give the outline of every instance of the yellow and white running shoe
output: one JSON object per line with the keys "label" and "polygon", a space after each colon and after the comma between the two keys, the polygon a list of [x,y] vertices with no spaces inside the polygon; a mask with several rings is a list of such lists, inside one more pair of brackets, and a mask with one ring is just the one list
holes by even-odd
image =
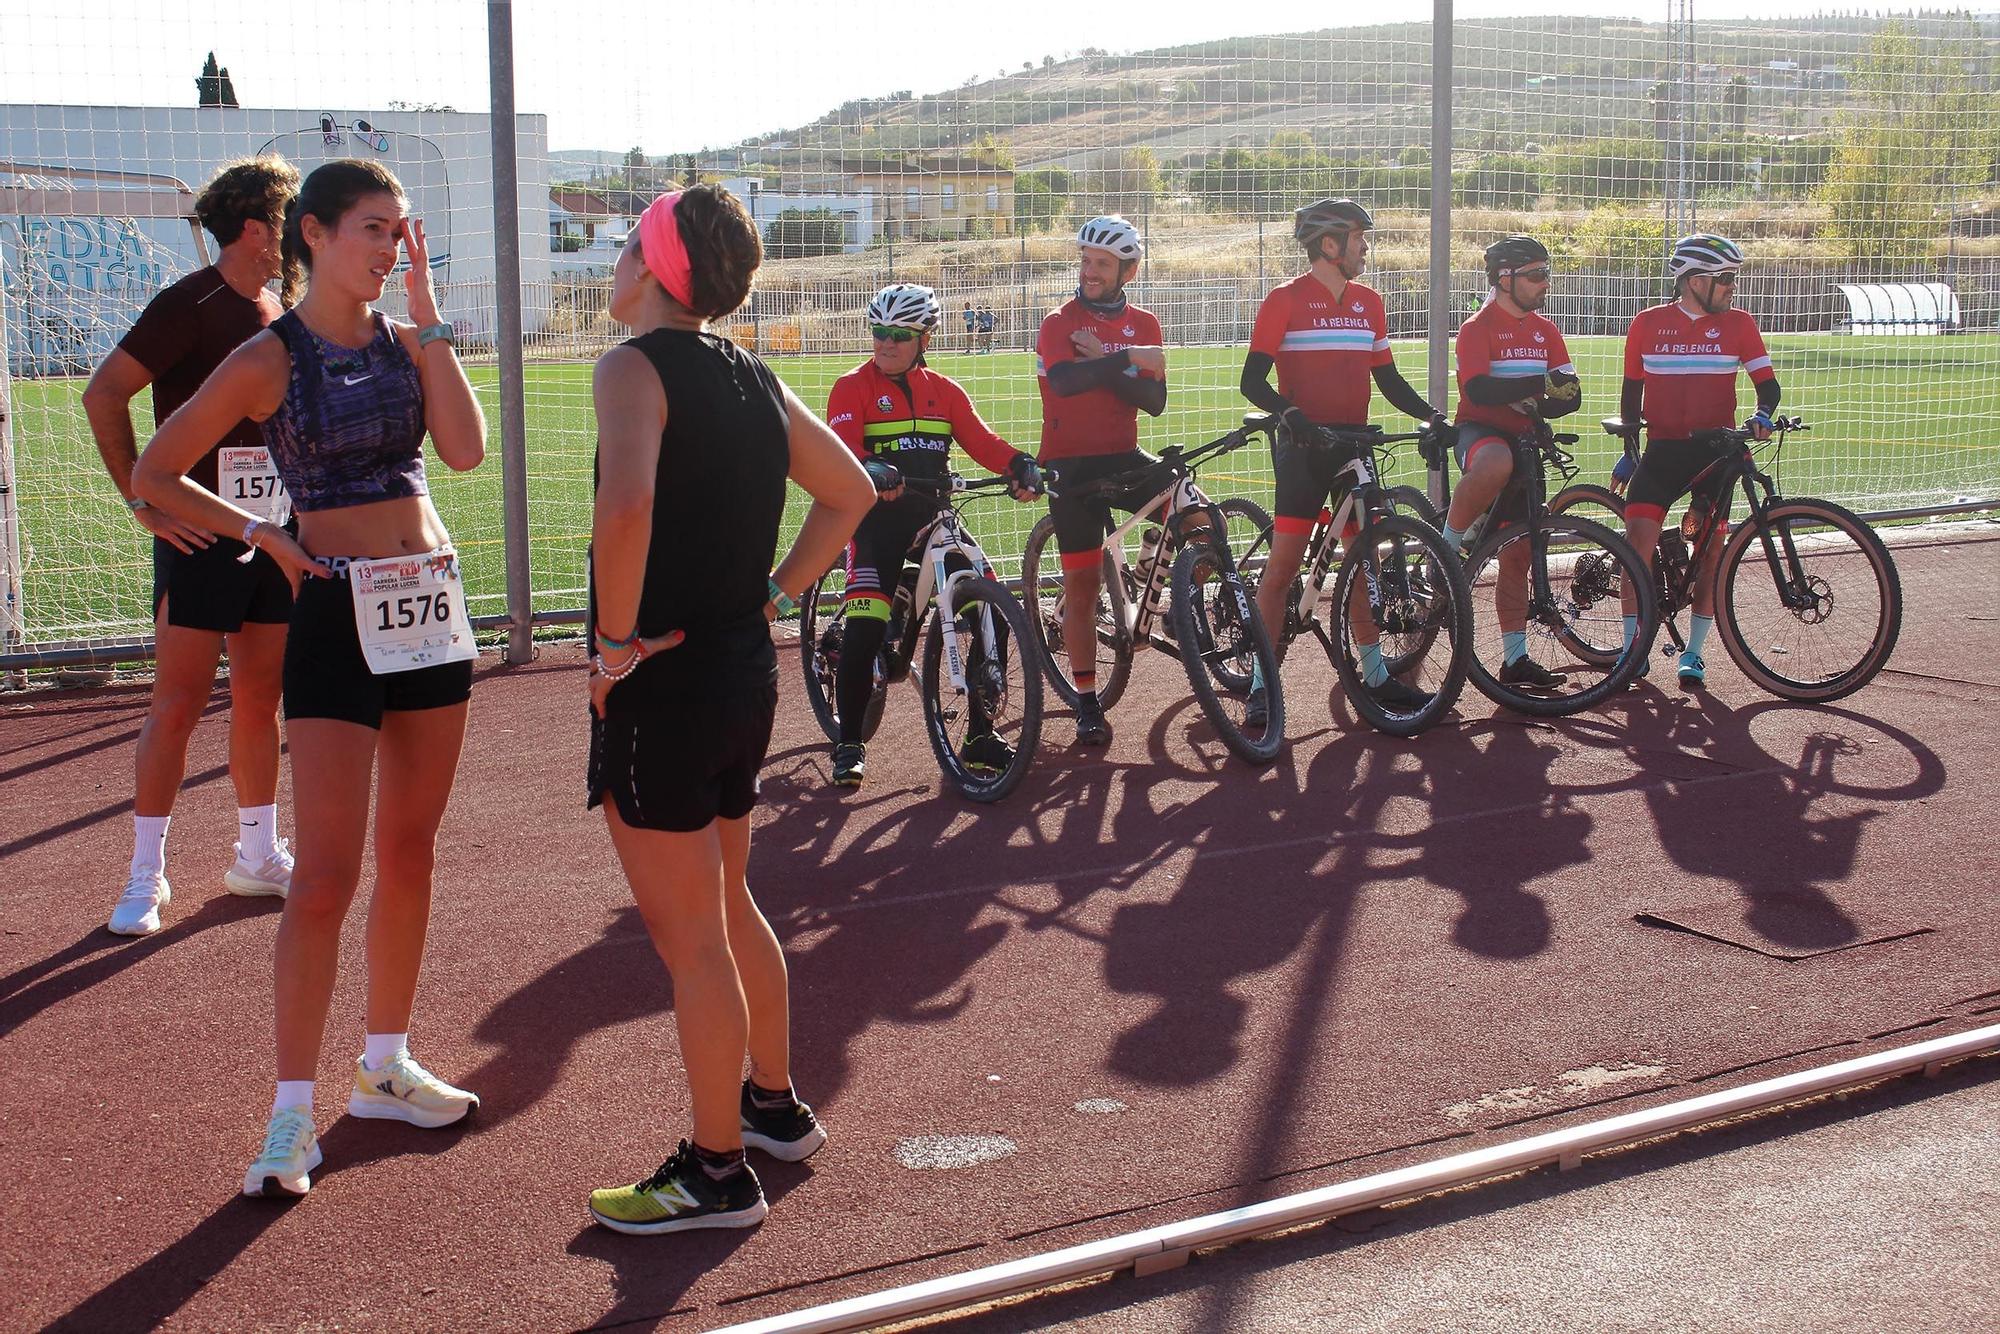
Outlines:
{"label": "yellow and white running shoe", "polygon": [[245,1173],[243,1191],[245,1195],[277,1198],[304,1196],[311,1188],[310,1173],[323,1162],[310,1112],[301,1107],[289,1107],[273,1112],[262,1149]]}
{"label": "yellow and white running shoe", "polygon": [[356,1117],[400,1120],[419,1127],[436,1128],[455,1123],[480,1106],[478,1096],[439,1080],[405,1051],[377,1070],[370,1070],[364,1061],[358,1061],[354,1087],[348,1103],[348,1112]]}

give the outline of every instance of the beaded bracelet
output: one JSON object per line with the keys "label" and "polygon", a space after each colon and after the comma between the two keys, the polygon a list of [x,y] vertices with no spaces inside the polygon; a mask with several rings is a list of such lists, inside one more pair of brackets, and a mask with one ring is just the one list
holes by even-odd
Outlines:
{"label": "beaded bracelet", "polygon": [[633,656],[617,670],[607,667],[601,654],[594,654],[592,659],[594,668],[598,674],[614,684],[630,676],[645,656],[644,647],[635,645]]}
{"label": "beaded bracelet", "polygon": [[640,637],[636,625],[633,634],[628,638],[622,640],[611,637],[604,633],[600,627],[594,628],[594,637],[598,647],[615,650],[623,650],[631,647],[638,642]]}
{"label": "beaded bracelet", "polygon": [[254,518],[248,522],[243,530],[241,541],[248,547],[255,548],[254,534],[256,530],[265,520]]}

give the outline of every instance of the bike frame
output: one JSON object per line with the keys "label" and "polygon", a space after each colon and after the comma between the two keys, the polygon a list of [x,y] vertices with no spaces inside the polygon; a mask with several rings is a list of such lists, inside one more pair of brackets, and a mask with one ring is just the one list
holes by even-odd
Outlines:
{"label": "bike frame", "polygon": [[[969,484],[954,474],[949,489],[908,480],[905,485],[937,494],[941,507],[931,523],[912,541],[911,550],[922,547],[916,583],[912,591],[910,618],[893,650],[900,668],[911,661],[925,616],[935,599],[947,623],[955,623],[958,590],[965,581],[994,577],[993,566],[965,524],[956,506],[976,490],[994,489],[990,484]],[[944,635],[945,663],[952,685],[962,692],[970,689],[956,635]],[[998,639],[990,607],[979,604],[979,633],[982,646],[989,655],[998,657]],[[966,565],[951,570],[948,557],[955,553],[965,557]]]}
{"label": "bike frame", "polygon": [[[1421,433],[1342,438],[1341,443],[1358,446],[1356,455],[1336,473],[1336,482],[1348,477],[1341,503],[1334,511],[1323,505],[1308,540],[1305,565],[1306,577],[1299,610],[1299,632],[1310,630],[1325,643],[1330,643],[1330,628],[1320,620],[1320,605],[1341,546],[1334,535],[1345,531],[1350,522],[1364,528],[1384,507],[1381,501],[1382,491],[1374,464],[1377,448],[1419,438]],[[1364,573],[1374,595],[1378,577],[1372,552],[1365,558]],[[1298,636],[1290,627],[1289,618],[1278,634],[1287,645]]]}

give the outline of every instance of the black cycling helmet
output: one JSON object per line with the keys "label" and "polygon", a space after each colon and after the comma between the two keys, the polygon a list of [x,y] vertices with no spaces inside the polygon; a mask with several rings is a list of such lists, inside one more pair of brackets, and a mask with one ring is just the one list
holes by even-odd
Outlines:
{"label": "black cycling helmet", "polygon": [[1547,247],[1534,238],[1523,235],[1512,235],[1488,245],[1484,253],[1485,269],[1490,282],[1497,282],[1501,276],[1511,274],[1521,268],[1550,263],[1551,256]]}
{"label": "black cycling helmet", "polygon": [[1294,234],[1299,243],[1311,254],[1318,238],[1352,229],[1371,230],[1375,224],[1369,211],[1356,201],[1342,197],[1317,200],[1295,211]]}

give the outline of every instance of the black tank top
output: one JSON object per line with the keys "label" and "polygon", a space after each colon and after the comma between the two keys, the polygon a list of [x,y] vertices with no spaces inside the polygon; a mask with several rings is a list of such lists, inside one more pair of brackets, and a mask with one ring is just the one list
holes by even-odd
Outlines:
{"label": "black tank top", "polygon": [[681,628],[685,642],[644,661],[632,677],[613,688],[606,707],[620,714],[700,706],[683,691],[726,688],[737,683],[764,685],[776,680],[777,660],[764,612],[784,507],[789,463],[787,412],[780,382],[759,357],[718,335],[662,328],[627,341],[649,359],[660,377],[668,405],[668,422],[662,436],[637,630],[646,637]]}

